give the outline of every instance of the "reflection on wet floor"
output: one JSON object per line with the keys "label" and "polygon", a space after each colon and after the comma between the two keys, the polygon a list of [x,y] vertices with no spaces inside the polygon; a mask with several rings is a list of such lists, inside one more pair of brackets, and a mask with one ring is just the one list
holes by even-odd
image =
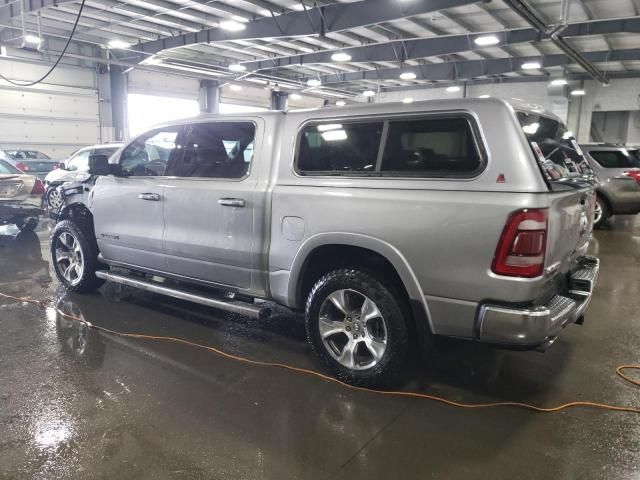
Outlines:
{"label": "reflection on wet floor", "polygon": [[[306,343],[301,317],[281,308],[268,320],[254,320],[112,284],[91,295],[72,295],[60,289],[48,264],[48,229],[45,223],[34,234],[24,235],[0,226],[0,291],[51,301],[48,309],[0,299],[0,478],[393,478],[401,476],[412,478],[634,478],[640,475],[640,419],[630,415],[580,411],[544,416],[516,410],[464,411],[425,401],[382,397],[353,391],[314,378],[270,368],[249,366],[183,345],[110,336],[59,315],[54,308],[117,331],[181,337],[251,358],[317,369]],[[616,364],[639,362],[640,220],[621,216],[606,229],[598,232],[593,246],[602,258],[601,278],[584,327],[571,326],[546,354],[497,350],[469,342],[440,339],[428,359],[415,365],[409,388],[468,402],[513,400],[551,405],[575,399],[640,405],[640,395],[612,375]]]}

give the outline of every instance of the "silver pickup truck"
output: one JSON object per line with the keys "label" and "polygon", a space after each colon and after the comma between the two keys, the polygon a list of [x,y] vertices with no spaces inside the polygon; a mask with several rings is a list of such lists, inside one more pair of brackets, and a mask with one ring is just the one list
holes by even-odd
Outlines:
{"label": "silver pickup truck", "polygon": [[67,202],[50,241],[56,276],[69,290],[87,293],[108,280],[260,318],[269,315],[269,300],[305,312],[308,338],[319,360],[341,379],[359,385],[392,384],[414,353],[427,347],[431,334],[456,337],[513,348],[547,348],[565,325],[582,322],[598,273],[598,259],[585,255],[594,223],[594,176],[571,135],[559,119],[535,107],[514,105],[498,99],[463,99],[404,104],[377,104],[331,109],[201,117],[156,128],[132,140],[111,158],[92,156],[90,172],[99,177],[83,202]]}

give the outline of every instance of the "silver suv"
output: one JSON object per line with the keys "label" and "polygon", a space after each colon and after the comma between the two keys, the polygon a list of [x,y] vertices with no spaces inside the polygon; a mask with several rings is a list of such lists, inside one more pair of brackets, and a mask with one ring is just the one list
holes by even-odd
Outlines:
{"label": "silver suv", "polygon": [[640,150],[636,148],[604,144],[581,145],[586,158],[599,179],[595,212],[595,227],[601,226],[611,215],[624,214],[635,214],[640,213]]}
{"label": "silver suv", "polygon": [[581,323],[598,274],[598,260],[585,254],[591,236],[595,198],[593,176],[574,140],[559,119],[538,109],[516,106],[497,99],[466,99],[403,104],[376,104],[349,108],[204,117],[157,127],[130,142],[113,156],[111,166],[103,155],[90,158],[91,174],[100,175],[85,202],[67,202],[50,242],[57,277],[70,291],[89,292],[108,280],[256,317],[269,315],[269,300],[306,313],[307,336],[319,360],[341,379],[359,385],[383,385],[397,381],[411,354],[426,346],[431,335],[453,336],[513,348],[546,348],[566,324]]}

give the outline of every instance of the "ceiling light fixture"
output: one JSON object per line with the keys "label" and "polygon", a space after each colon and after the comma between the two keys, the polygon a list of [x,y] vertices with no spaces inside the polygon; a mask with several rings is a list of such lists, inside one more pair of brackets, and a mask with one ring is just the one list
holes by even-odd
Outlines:
{"label": "ceiling light fixture", "polygon": [[414,99],[410,97],[409,97],[402,99],[402,102],[406,104],[410,104],[413,103]]}
{"label": "ceiling light fixture", "polygon": [[247,70],[246,66],[239,64],[235,63],[237,64],[230,64],[228,68],[232,71],[235,72],[243,72]]}
{"label": "ceiling light fixture", "polygon": [[451,93],[459,92],[460,91],[460,87],[456,86],[450,86],[446,88],[446,92]]}
{"label": "ceiling light fixture", "polygon": [[404,72],[400,74],[399,78],[403,80],[412,80],[416,79],[416,75],[414,72],[408,71],[409,72]]}
{"label": "ceiling light fixture", "polygon": [[550,82],[550,85],[555,86],[563,86],[568,84],[567,80],[563,78],[557,78],[559,79],[555,79]]}
{"label": "ceiling light fixture", "polygon": [[223,21],[219,23],[219,27],[225,30],[230,31],[240,31],[245,29],[246,27],[244,24],[233,20],[226,20],[228,21]]}
{"label": "ceiling light fixture", "polygon": [[310,87],[318,87],[322,85],[322,82],[318,79],[316,79],[312,78],[307,81],[307,85]]}
{"label": "ceiling light fixture", "polygon": [[235,91],[240,91],[242,90],[242,86],[235,84],[231,84],[229,87],[230,90]]}
{"label": "ceiling light fixture", "polygon": [[288,97],[292,100],[301,100],[302,98],[303,97],[299,94],[297,93],[293,93]]}
{"label": "ceiling light fixture", "polygon": [[350,61],[352,57],[348,54],[343,52],[337,52],[339,53],[334,53],[331,57],[332,60],[338,62],[346,62]]}
{"label": "ceiling light fixture", "polygon": [[338,100],[337,102],[336,100],[336,106],[337,106],[341,107],[346,105],[346,102],[342,100]]}
{"label": "ceiling light fixture", "polygon": [[500,40],[497,36],[493,35],[483,35],[485,36],[480,36],[476,38],[475,37],[474,43],[479,46],[490,46],[498,44]]}
{"label": "ceiling light fixture", "polygon": [[39,36],[30,34],[26,34],[24,37],[24,42],[26,43],[38,45],[40,44],[42,40]]}
{"label": "ceiling light fixture", "polygon": [[571,95],[576,96],[582,96],[586,94],[586,91],[583,89],[576,89],[571,91]]}
{"label": "ceiling light fixture", "polygon": [[131,47],[131,43],[122,40],[116,39],[112,39],[107,44],[109,48],[114,49],[127,49]]}
{"label": "ceiling light fixture", "polygon": [[490,95],[486,94],[481,94],[483,95],[479,95],[478,98],[487,99],[485,98],[490,98]]}
{"label": "ceiling light fixture", "polygon": [[376,92],[372,90],[367,90],[363,92],[362,95],[366,97],[371,97],[376,95]]}
{"label": "ceiling light fixture", "polygon": [[539,69],[541,68],[541,64],[538,62],[525,62],[527,63],[523,63],[521,66],[522,69],[527,70]]}

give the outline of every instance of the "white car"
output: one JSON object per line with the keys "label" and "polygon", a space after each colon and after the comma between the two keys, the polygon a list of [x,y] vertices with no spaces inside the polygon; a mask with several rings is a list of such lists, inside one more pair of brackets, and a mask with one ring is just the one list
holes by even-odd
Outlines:
{"label": "white car", "polygon": [[88,174],[89,164],[89,157],[92,155],[106,155],[110,157],[124,144],[118,143],[95,145],[81,148],[72,154],[68,159],[64,161],[64,167],[51,171],[44,179],[46,206],[52,210],[57,211],[63,203],[57,187],[66,182],[81,182],[86,180],[90,175]]}

